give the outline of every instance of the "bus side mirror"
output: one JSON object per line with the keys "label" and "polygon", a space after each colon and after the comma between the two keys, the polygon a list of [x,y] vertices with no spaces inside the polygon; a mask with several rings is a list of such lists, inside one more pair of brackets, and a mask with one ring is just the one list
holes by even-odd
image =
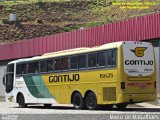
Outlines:
{"label": "bus side mirror", "polygon": [[6,85],[6,80],[4,75],[3,78],[3,85]]}

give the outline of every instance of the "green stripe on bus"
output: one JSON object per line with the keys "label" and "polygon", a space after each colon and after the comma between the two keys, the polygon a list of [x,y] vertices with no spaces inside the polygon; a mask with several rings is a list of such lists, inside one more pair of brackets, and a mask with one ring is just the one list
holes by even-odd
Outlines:
{"label": "green stripe on bus", "polygon": [[52,98],[52,97],[47,88],[44,84],[43,81],[40,76],[32,76],[34,77],[28,76],[26,76],[25,75],[24,80],[29,91],[32,95],[33,96],[37,98]]}
{"label": "green stripe on bus", "polygon": [[45,98],[52,98],[52,96],[45,85],[43,81],[41,76],[34,76],[32,77],[35,84],[36,86],[37,84],[37,88],[40,94]]}

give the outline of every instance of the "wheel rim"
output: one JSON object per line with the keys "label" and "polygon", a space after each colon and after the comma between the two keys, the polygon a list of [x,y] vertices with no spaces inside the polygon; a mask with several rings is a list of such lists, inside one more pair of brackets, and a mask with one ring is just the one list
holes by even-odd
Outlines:
{"label": "wheel rim", "polygon": [[86,105],[89,110],[93,110],[97,109],[97,101],[96,97],[94,93],[89,93],[87,96],[86,101]]}
{"label": "wheel rim", "polygon": [[88,106],[90,107],[94,107],[95,105],[95,101],[93,97],[91,96],[90,96],[87,101]]}

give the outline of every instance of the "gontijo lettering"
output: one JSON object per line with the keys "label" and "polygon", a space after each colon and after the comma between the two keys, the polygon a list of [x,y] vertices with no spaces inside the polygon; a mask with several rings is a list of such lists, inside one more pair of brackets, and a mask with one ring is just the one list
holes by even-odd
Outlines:
{"label": "gontijo lettering", "polygon": [[80,79],[80,75],[78,74],[73,74],[71,75],[59,75],[49,76],[49,82],[68,82],[79,81]]}
{"label": "gontijo lettering", "polygon": [[143,60],[125,60],[125,65],[153,65],[154,64],[153,60],[147,60],[149,61]]}

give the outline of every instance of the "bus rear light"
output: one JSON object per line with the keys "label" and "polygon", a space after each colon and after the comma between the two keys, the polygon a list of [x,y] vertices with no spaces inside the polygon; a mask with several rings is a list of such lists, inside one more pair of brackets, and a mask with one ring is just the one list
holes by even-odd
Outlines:
{"label": "bus rear light", "polygon": [[124,91],[125,87],[125,82],[121,82],[121,89],[123,89]]}
{"label": "bus rear light", "polygon": [[138,87],[141,86],[139,87],[144,86],[148,86],[154,84],[150,82],[142,82],[138,83],[140,82],[136,82],[134,83],[129,83],[126,85],[132,86],[136,86]]}

